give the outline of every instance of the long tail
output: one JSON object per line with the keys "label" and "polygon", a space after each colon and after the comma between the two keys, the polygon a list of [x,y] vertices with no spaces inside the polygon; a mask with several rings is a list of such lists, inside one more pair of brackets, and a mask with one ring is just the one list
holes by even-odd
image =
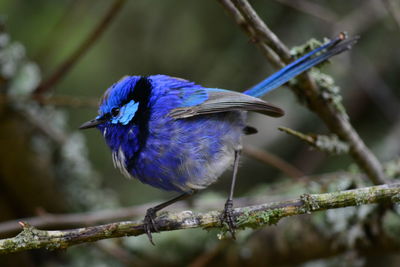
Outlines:
{"label": "long tail", "polygon": [[[273,74],[250,89],[243,93],[255,97],[261,97],[267,93],[289,81],[289,80],[313,67],[314,66],[330,58],[331,57],[350,49],[354,43],[358,40],[358,37],[354,37],[350,39],[346,40],[346,36],[344,33],[340,33],[338,37],[320,47],[315,49],[302,57],[291,63],[286,66],[280,70]],[[322,52],[319,55],[315,56],[318,52]]]}

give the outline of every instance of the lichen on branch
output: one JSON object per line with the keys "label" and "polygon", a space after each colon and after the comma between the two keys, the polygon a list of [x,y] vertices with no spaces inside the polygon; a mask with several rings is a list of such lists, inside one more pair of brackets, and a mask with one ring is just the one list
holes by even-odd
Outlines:
{"label": "lichen on branch", "polygon": [[[377,203],[394,203],[399,201],[400,189],[400,183],[395,183],[343,191],[320,194],[305,194],[296,199],[285,201],[268,203],[238,208],[234,209],[238,229],[251,228],[258,228],[264,226],[278,223],[281,218],[331,209]],[[81,243],[92,242],[103,239],[127,236],[136,236],[144,234],[143,225],[143,221],[124,221],[101,225],[60,231],[58,230],[52,231],[40,230],[26,223],[21,223],[23,230],[16,236],[11,238],[0,240],[0,254],[5,254],[27,250],[42,248],[52,250],[66,248]],[[218,228],[222,229],[222,233],[226,232],[220,222],[221,211],[212,211],[204,213],[193,213],[191,210],[174,213],[163,212],[156,220],[157,228],[161,231],[169,231],[181,229],[196,228]]]}

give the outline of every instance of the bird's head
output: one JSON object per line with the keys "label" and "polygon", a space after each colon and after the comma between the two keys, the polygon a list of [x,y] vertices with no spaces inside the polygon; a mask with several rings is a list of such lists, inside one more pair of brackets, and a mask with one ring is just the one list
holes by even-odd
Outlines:
{"label": "bird's head", "polygon": [[143,133],[146,133],[147,122],[150,111],[151,90],[152,86],[149,78],[141,76],[127,76],[108,88],[101,99],[98,111],[98,116],[92,120],[84,123],[80,126],[80,129],[98,128],[102,133],[106,142],[112,151],[113,159],[115,166],[118,166],[126,176],[131,177],[126,168],[127,163],[140,148]]}
{"label": "bird's head", "polygon": [[98,112],[98,116],[92,120],[84,123],[78,128],[85,129],[97,127],[101,130],[107,127],[120,126],[125,126],[133,122],[135,116],[138,112],[140,107],[142,108],[146,106],[149,99],[148,93],[149,82],[146,77],[138,76],[127,76],[108,88],[101,100]]}
{"label": "bird's head", "polygon": [[126,76],[106,90],[100,102],[97,118],[81,124],[80,129],[98,128],[102,133],[109,147],[114,151],[122,148],[126,154],[130,154],[138,149],[140,141],[139,135],[146,131],[147,123],[150,112],[151,90],[152,86],[149,78],[142,76]]}

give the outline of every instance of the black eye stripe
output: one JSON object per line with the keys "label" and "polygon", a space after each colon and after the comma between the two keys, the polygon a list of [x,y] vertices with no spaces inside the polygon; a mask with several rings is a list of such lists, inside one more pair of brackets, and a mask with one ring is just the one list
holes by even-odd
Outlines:
{"label": "black eye stripe", "polygon": [[138,158],[138,156],[145,145],[146,144],[149,133],[148,125],[151,111],[151,109],[149,106],[150,98],[152,90],[152,85],[151,80],[146,77],[141,77],[137,82],[133,91],[130,97],[135,101],[139,103],[138,109],[133,120],[134,122],[139,128],[137,139],[139,143],[139,149],[128,164],[127,169],[131,170]]}
{"label": "black eye stripe", "polygon": [[112,119],[110,118],[112,117],[110,113],[106,113],[100,118],[106,120]]}
{"label": "black eye stripe", "polygon": [[119,114],[120,110],[119,108],[112,108],[111,113],[110,111],[111,116],[115,117],[116,116]]}

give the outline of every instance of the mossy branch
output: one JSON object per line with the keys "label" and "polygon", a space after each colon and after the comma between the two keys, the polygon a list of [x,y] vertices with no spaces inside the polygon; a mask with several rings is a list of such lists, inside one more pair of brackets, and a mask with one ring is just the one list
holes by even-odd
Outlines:
{"label": "mossy branch", "polygon": [[[400,183],[395,184],[375,186],[331,193],[317,194],[305,194],[296,199],[287,201],[269,203],[239,208],[235,208],[235,215],[237,223],[237,227],[241,229],[249,227],[256,228],[266,225],[275,224],[281,219],[285,217],[309,213],[317,211],[353,206],[376,203],[394,203],[400,201]],[[0,254],[4,254],[34,249],[43,248],[51,250],[67,248],[74,245],[104,239],[127,236],[137,236],[144,233],[142,221],[124,221],[89,227],[66,230],[47,231],[37,229],[26,223],[20,222],[23,229],[17,236],[10,238],[0,240]],[[194,213],[190,211],[184,211],[176,213],[162,213],[156,220],[157,228],[161,231],[169,231],[181,229],[196,228],[221,228],[223,233],[227,230],[220,222],[221,211],[212,211],[205,213]]]}
{"label": "mossy branch", "polygon": [[305,142],[311,146],[323,152],[326,152],[332,154],[341,154],[349,152],[349,148],[348,144],[342,141],[334,134],[330,135],[304,134],[298,131],[285,127],[279,127],[278,129],[288,134],[296,137]]}
{"label": "mossy branch", "polygon": [[[349,153],[358,165],[367,175],[374,184],[385,184],[383,168],[381,164],[376,157],[368,148],[353,127],[341,102],[341,97],[338,93],[337,88],[330,77],[319,72],[310,72],[301,75],[297,83],[290,83],[289,85],[292,90],[308,108],[317,114],[324,122],[329,129],[349,145]],[[218,0],[236,22],[245,32],[274,66],[279,67],[292,61],[290,51],[277,36],[259,16],[247,0]]]}

